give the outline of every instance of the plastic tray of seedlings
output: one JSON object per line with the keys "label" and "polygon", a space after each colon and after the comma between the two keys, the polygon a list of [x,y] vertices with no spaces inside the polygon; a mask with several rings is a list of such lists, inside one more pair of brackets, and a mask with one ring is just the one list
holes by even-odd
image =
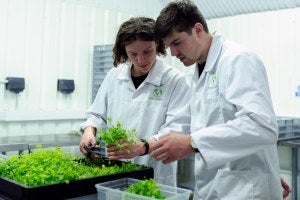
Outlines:
{"label": "plastic tray of seedlings", "polygon": [[[9,199],[20,199],[24,200],[43,199],[65,199],[79,197],[98,193],[95,187],[95,184],[114,180],[127,177],[135,178],[136,179],[153,178],[153,168],[142,166],[136,165],[140,168],[131,170],[131,168],[125,169],[124,172],[117,172],[113,171],[105,175],[98,176],[87,178],[83,178],[74,180],[67,182],[54,183],[36,186],[29,186],[7,178],[6,176],[2,176],[1,170],[4,171],[3,164],[1,169],[1,161],[0,164],[0,198]],[[82,158],[75,161],[88,165],[107,167],[114,166],[118,166],[122,167],[125,162],[125,164],[128,162],[118,161],[112,161],[102,157],[102,158],[92,160],[87,158]],[[42,169],[46,173],[51,171],[51,167]],[[29,175],[27,174],[20,175],[19,174],[15,176],[24,177]],[[23,170],[26,171],[26,165]],[[38,164],[36,168],[40,168]],[[52,162],[55,162],[52,157]],[[7,161],[5,159],[2,163]]]}

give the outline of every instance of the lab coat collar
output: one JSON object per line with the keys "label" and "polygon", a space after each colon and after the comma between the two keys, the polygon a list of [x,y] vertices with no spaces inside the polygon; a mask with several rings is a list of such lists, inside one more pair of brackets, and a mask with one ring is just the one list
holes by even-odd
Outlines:
{"label": "lab coat collar", "polygon": [[[156,61],[154,65],[150,71],[145,81],[154,85],[159,86],[161,85],[162,75],[163,75],[162,70],[163,72],[164,68],[163,66],[162,68],[163,62],[157,55],[156,60]],[[131,71],[132,63],[130,62],[122,64],[118,67],[121,67],[121,65],[125,65],[126,66],[122,67],[120,74],[116,77],[120,80],[128,80],[128,82],[131,78]]]}
{"label": "lab coat collar", "polygon": [[[220,33],[216,32],[213,36],[212,42],[210,47],[206,61],[205,67],[202,73],[203,74],[207,72],[213,72],[216,70],[214,69],[216,65],[215,64],[218,58],[221,53],[222,47],[225,40],[225,39]],[[205,76],[203,75],[201,75],[199,79],[199,70],[196,63],[193,67],[194,67],[194,73],[192,78],[192,82],[195,84],[201,79],[203,78],[200,78]]]}
{"label": "lab coat collar", "polygon": [[223,44],[225,40],[225,38],[218,32],[216,32],[213,36],[212,42],[209,50],[206,62],[206,65],[204,71],[207,72],[214,71],[215,64],[221,52]]}
{"label": "lab coat collar", "polygon": [[118,66],[116,66],[121,68],[121,70],[118,76],[117,75],[117,79],[122,80],[127,80],[129,81],[131,77],[131,68],[132,64],[131,62],[128,62],[121,64]]}
{"label": "lab coat collar", "polygon": [[161,82],[163,74],[163,70],[166,70],[166,68],[162,66],[164,65],[162,60],[158,57],[156,57],[156,63],[155,61],[154,65],[150,71],[145,81],[146,82],[150,83],[156,86],[160,86],[162,84]]}

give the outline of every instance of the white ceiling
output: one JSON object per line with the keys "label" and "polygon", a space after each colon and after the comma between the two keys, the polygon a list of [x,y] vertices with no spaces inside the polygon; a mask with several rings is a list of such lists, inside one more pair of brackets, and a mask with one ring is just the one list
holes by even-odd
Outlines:
{"label": "white ceiling", "polygon": [[299,7],[300,5],[300,0],[193,0],[198,6],[203,13],[206,19],[219,18],[223,17],[236,15],[243,14],[258,12],[283,9]]}
{"label": "white ceiling", "polygon": [[[300,0],[193,0],[202,12],[206,19],[218,18],[236,15],[243,14],[273,10],[285,9],[290,8],[300,7]],[[72,3],[81,4],[89,6],[100,7],[104,9],[119,11],[124,12],[135,13],[138,15],[142,14],[148,16],[157,17],[160,11],[170,0],[61,0],[63,1]]]}

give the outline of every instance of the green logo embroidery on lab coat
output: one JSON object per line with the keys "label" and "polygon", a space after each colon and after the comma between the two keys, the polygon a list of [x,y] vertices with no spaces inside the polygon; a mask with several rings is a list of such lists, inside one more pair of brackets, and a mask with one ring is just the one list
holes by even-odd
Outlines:
{"label": "green logo embroidery on lab coat", "polygon": [[215,73],[211,74],[211,75],[209,79],[209,89],[211,89],[217,87],[217,78]]}
{"label": "green logo embroidery on lab coat", "polygon": [[154,90],[153,90],[151,99],[160,100],[161,100],[161,96],[163,95],[163,86],[155,86]]}

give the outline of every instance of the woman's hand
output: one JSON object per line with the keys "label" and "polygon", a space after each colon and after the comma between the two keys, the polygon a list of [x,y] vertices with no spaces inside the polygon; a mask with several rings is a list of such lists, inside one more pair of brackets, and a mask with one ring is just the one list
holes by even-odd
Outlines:
{"label": "woman's hand", "polygon": [[92,146],[94,145],[96,141],[95,137],[96,129],[94,127],[90,126],[89,126],[84,129],[84,132],[81,138],[81,140],[79,146],[80,150],[84,155],[88,157],[93,158],[100,157],[94,154],[89,154],[84,147],[87,146]]}

